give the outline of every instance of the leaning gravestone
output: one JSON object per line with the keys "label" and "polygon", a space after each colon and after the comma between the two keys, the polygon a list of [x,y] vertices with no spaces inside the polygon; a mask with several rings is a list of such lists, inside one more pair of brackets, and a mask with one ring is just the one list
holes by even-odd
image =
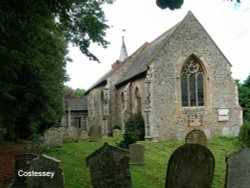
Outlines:
{"label": "leaning gravestone", "polygon": [[214,158],[212,154],[209,149],[202,145],[198,144],[185,144],[177,148],[169,160],[165,188],[211,188],[212,184],[214,169]]}
{"label": "leaning gravestone", "polygon": [[27,177],[22,175],[29,170],[30,164],[30,163],[33,159],[38,157],[38,155],[36,154],[29,153],[26,153],[22,154],[16,155],[15,160],[15,180],[12,186],[13,187],[26,187],[27,185]]}
{"label": "leaning gravestone", "polygon": [[131,183],[131,179],[129,167],[129,151],[124,149],[118,148],[120,147],[110,146],[109,144],[105,143],[103,146],[94,152],[86,158],[86,163],[90,170],[91,177],[92,183],[93,188],[130,188],[132,187]]}
{"label": "leaning gravestone", "polygon": [[191,131],[187,134],[187,135],[185,140],[187,144],[191,143],[200,144],[206,146],[207,146],[207,138],[204,132],[200,130],[196,129],[195,129]]}
{"label": "leaning gravestone", "polygon": [[226,158],[227,167],[226,178],[226,188],[249,188],[250,186],[250,148],[243,148],[241,150]]}
{"label": "leaning gravestone", "polygon": [[64,186],[64,176],[63,171],[60,165],[61,165],[60,160],[50,157],[46,155],[42,155],[32,161],[30,164],[29,172],[33,172],[32,176],[28,176],[27,179],[28,188],[55,188],[63,188]]}
{"label": "leaning gravestone", "polygon": [[52,128],[49,129],[45,132],[44,137],[44,145],[48,147],[58,147],[62,146],[63,142],[63,138],[64,132],[60,129],[52,127]]}
{"label": "leaning gravestone", "polygon": [[140,144],[131,144],[130,146],[129,144],[130,159],[130,163],[133,164],[144,164],[144,145]]}
{"label": "leaning gravestone", "polygon": [[98,125],[92,125],[90,128],[89,133],[89,137],[90,141],[100,141],[102,138],[102,130],[100,126]]}

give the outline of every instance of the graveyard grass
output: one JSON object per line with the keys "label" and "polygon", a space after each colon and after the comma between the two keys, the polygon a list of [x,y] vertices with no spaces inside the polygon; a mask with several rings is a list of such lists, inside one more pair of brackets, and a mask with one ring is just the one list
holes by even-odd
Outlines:
{"label": "graveyard grass", "polygon": [[[157,143],[148,141],[143,141],[138,143],[145,145],[145,165],[130,165],[131,174],[132,178],[132,182],[133,188],[160,188],[164,187],[168,161],[171,155],[174,151],[176,149],[184,143],[183,141],[166,141]],[[112,145],[115,145],[114,141],[110,138],[106,138],[99,142],[81,141],[74,143],[68,143],[64,144],[61,148],[52,149],[47,151],[46,154],[54,157],[62,161],[62,167],[64,171],[65,179],[65,188],[77,188],[79,187],[90,188],[91,186],[90,174],[85,162],[85,158],[94,151],[102,146],[105,141]],[[225,157],[226,156],[237,150],[241,147],[239,142],[237,138],[223,137],[211,138],[208,143],[208,147],[212,152],[215,158],[215,170],[213,182],[213,188],[219,188],[224,187],[225,175],[226,168]]]}

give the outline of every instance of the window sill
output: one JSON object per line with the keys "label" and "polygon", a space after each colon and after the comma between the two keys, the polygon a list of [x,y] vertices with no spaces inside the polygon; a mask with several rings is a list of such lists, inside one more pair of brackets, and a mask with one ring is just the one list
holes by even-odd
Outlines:
{"label": "window sill", "polygon": [[205,106],[201,106],[195,107],[197,106],[193,107],[182,107],[182,111],[186,112],[187,111],[205,111],[206,107],[205,109]]}

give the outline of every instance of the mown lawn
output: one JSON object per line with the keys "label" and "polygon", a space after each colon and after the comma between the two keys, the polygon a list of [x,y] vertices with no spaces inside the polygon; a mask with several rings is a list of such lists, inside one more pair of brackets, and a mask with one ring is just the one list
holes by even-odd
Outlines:
{"label": "mown lawn", "polygon": [[[145,145],[145,165],[130,165],[132,180],[133,188],[160,188],[164,187],[168,160],[174,150],[180,146],[185,142],[181,141],[167,141],[155,143],[155,142],[146,141],[144,142],[138,142]],[[85,158],[94,151],[103,145],[104,141],[114,145],[114,141],[108,137],[101,142],[97,142],[81,141],[77,143],[68,143],[63,145],[63,147],[47,151],[46,154],[54,157],[62,161],[62,166],[64,170],[65,180],[65,188],[78,188],[82,187],[87,188],[91,186],[90,174],[85,162]],[[209,140],[208,147],[212,152],[215,158],[215,169],[213,185],[214,188],[220,188],[224,187],[225,172],[226,166],[225,160],[225,156],[240,148],[240,144],[237,138],[218,137]]]}

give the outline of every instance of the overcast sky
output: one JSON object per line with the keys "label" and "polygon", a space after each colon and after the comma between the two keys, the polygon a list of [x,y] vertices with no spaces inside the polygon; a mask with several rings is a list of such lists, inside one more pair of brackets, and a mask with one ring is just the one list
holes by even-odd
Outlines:
{"label": "overcast sky", "polygon": [[241,6],[235,6],[235,3],[227,0],[185,0],[181,9],[172,11],[168,9],[162,10],[155,4],[155,0],[116,0],[113,5],[103,5],[108,25],[112,26],[107,32],[106,40],[111,43],[108,48],[104,49],[96,45],[92,45],[90,50],[100,59],[101,63],[90,61],[76,48],[70,47],[70,51],[69,56],[73,59],[73,63],[68,63],[66,69],[71,81],[64,83],[73,88],[80,88],[87,89],[97,80],[111,68],[111,64],[118,60],[121,46],[122,34],[122,30],[127,29],[124,34],[128,55],[130,55],[141,46],[144,42],[150,42],[173,26],[178,22],[182,20],[189,10],[191,10],[228,59],[232,65],[232,74],[234,79],[245,80],[250,73],[250,0],[241,0]]}

